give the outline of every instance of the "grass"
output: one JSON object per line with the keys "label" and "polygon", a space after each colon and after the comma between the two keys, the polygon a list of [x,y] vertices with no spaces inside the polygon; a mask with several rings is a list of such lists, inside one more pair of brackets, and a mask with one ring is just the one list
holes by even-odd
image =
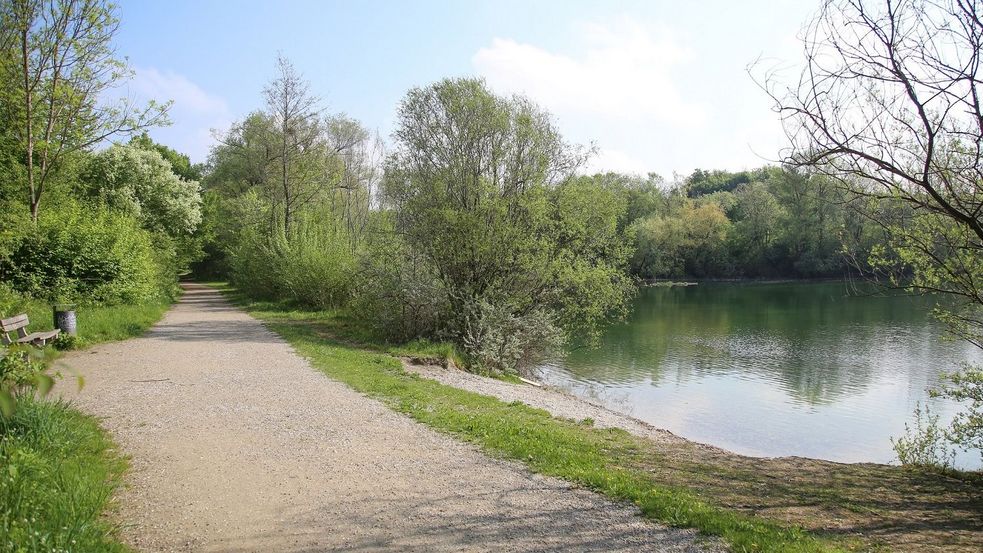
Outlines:
{"label": "grass", "polygon": [[105,552],[128,551],[115,539],[116,528],[105,515],[126,468],[126,463],[94,419],[60,402],[22,398],[13,417],[0,420],[0,550],[15,552],[57,552],[66,551]]}
{"label": "grass", "polygon": [[[368,336],[341,313],[330,312],[306,312],[269,302],[250,302],[226,286],[219,286],[238,303],[266,323],[325,374],[433,428],[478,445],[493,455],[520,461],[538,473],[559,477],[618,500],[637,504],[644,516],[674,526],[695,528],[708,535],[719,536],[736,552],[830,552],[866,549],[868,544],[856,539],[805,530],[798,525],[719,505],[699,487],[668,483],[638,459],[649,456],[654,444],[621,430],[605,429],[553,417],[544,411],[451,387],[407,373],[392,353],[406,352],[387,344],[352,344],[355,338]],[[427,350],[430,345],[410,344],[409,351]]]}
{"label": "grass", "polygon": [[[78,334],[87,346],[104,342],[121,340],[140,335],[156,323],[171,306],[171,302],[159,301],[146,304],[105,306],[79,306],[76,311]],[[37,300],[28,300],[17,306],[16,312],[26,312],[31,322],[28,330],[35,331],[53,329],[52,307],[50,303]],[[3,316],[10,316],[18,313],[10,313]]]}
{"label": "grass", "polygon": [[[95,419],[62,402],[23,396],[18,399],[13,415],[6,419],[0,414],[0,551],[23,552],[111,552],[130,551],[118,539],[118,528],[112,523],[113,495],[126,469],[126,463]],[[125,339],[142,334],[161,318],[170,306],[169,301],[140,305],[122,305],[102,307],[80,307],[77,311],[78,334],[85,345]],[[6,316],[27,312],[31,321],[29,331],[45,330],[54,327],[50,303],[24,299]]]}

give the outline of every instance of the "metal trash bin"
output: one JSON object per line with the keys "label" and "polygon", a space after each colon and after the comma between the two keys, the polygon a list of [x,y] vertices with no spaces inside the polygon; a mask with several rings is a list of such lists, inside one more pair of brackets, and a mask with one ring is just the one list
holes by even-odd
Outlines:
{"label": "metal trash bin", "polygon": [[66,334],[73,335],[77,335],[77,321],[75,309],[75,305],[61,304],[63,305],[54,305],[53,310],[54,326]]}

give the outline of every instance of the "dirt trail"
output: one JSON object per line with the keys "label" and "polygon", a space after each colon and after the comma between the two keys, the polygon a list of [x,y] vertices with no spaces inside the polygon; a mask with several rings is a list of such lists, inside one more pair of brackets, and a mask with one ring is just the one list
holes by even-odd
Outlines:
{"label": "dirt trail", "polygon": [[669,529],[641,520],[633,510],[557,480],[533,475],[520,465],[488,458],[473,447],[439,434],[322,375],[292,351],[288,344],[209,288],[191,284],[177,306],[145,336],[70,355],[64,361],[84,375],[87,384],[81,393],[67,392],[81,408],[99,416],[133,462],[128,487],[120,494],[125,539],[140,551],[424,551],[499,550],[536,551],[703,551],[692,532]]}

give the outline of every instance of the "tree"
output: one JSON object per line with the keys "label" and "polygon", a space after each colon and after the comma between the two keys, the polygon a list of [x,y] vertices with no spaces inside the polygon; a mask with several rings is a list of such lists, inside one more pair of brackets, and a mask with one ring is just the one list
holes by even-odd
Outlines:
{"label": "tree", "polygon": [[278,75],[264,90],[267,106],[267,115],[275,132],[269,144],[270,159],[277,165],[275,172],[280,194],[277,199],[282,207],[282,221],[285,232],[289,233],[296,212],[325,192],[338,185],[342,172],[338,155],[366,139],[366,132],[354,121],[343,119],[324,121],[320,99],[310,93],[309,85],[286,58],[278,55],[277,62]]}
{"label": "tree", "polygon": [[185,181],[201,181],[203,177],[204,167],[202,164],[192,164],[189,156],[182,154],[167,146],[153,141],[145,130],[144,132],[131,138],[129,145],[147,150],[151,150],[155,151],[159,154],[170,164],[172,172]]}
{"label": "tree", "polygon": [[[805,31],[805,68],[796,86],[785,88],[769,74],[764,83],[785,123],[792,145],[787,161],[837,177],[855,196],[897,205],[896,209],[872,209],[864,215],[884,229],[890,243],[876,252],[872,265],[899,287],[942,293],[956,300],[956,306],[939,311],[953,330],[978,346],[983,346],[983,217],[983,114],[979,71],[983,49],[983,5],[977,0],[889,0],[875,3],[852,0],[827,0]],[[970,407],[969,432],[963,431],[963,443],[971,443],[967,435],[983,436],[978,401]],[[971,368],[963,380],[954,380],[963,390],[969,390],[967,382],[976,382],[977,397],[983,372]]]}
{"label": "tree", "polygon": [[752,273],[759,275],[773,273],[773,268],[770,262],[773,248],[778,240],[781,231],[780,224],[785,215],[785,211],[763,182],[753,182],[739,186],[735,193],[737,203],[735,209],[737,216],[733,235],[737,251],[736,256],[742,259]]}
{"label": "tree", "polygon": [[201,221],[202,200],[199,182],[185,180],[174,173],[171,164],[156,151],[131,146],[115,145],[93,156],[82,175],[86,195],[99,200],[111,207],[136,217],[144,228],[173,237],[189,236],[193,233]]}
{"label": "tree", "polygon": [[129,73],[126,64],[116,57],[111,42],[118,28],[113,6],[102,0],[4,0],[0,5],[0,65],[6,118],[10,124],[19,150],[24,156],[26,189],[32,220],[36,222],[45,188],[66,156],[88,148],[118,134],[128,134],[150,126],[166,123],[167,106],[152,102],[140,109],[127,99],[111,104],[101,103],[108,91]]}
{"label": "tree", "polygon": [[353,190],[356,185],[347,169],[367,175],[364,161],[356,161],[357,156],[368,155],[364,147],[370,135],[357,121],[340,115],[326,116],[320,100],[310,92],[310,87],[289,61],[281,56],[277,60],[278,75],[263,89],[267,108],[251,114],[231,128],[220,140],[221,144],[211,152],[212,175],[207,180],[210,185],[220,187],[229,195],[238,196],[254,188],[259,189],[269,205],[268,213],[269,235],[281,231],[288,236],[298,215],[308,207],[324,201],[334,201],[333,194],[341,189]]}
{"label": "tree", "polygon": [[423,258],[428,270],[407,272],[413,275],[432,275],[440,291],[429,296],[444,301],[442,331],[489,368],[516,370],[562,335],[593,335],[602,321],[623,309],[632,289],[624,270],[630,250],[620,228],[627,205],[626,196],[611,187],[596,187],[589,181],[570,178],[585,158],[585,150],[565,144],[547,113],[525,98],[496,96],[481,79],[447,79],[424,88],[411,89],[401,104],[394,136],[396,148],[387,161],[382,205],[394,213],[394,229],[414,258]]}
{"label": "tree", "polygon": [[685,199],[670,212],[662,215],[655,215],[638,221],[633,225],[636,246],[633,261],[633,270],[639,275],[646,278],[684,277],[688,275],[697,277],[718,276],[727,271],[729,263],[726,246],[732,225],[721,207],[716,202],[701,202]]}

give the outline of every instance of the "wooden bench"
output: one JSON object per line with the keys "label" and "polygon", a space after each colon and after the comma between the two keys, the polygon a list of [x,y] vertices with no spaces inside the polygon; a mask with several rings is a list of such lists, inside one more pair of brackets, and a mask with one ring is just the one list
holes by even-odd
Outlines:
{"label": "wooden bench", "polygon": [[[0,331],[2,331],[2,344],[9,345],[14,343],[23,344],[32,344],[39,347],[44,347],[54,338],[59,335],[60,331],[59,329],[38,332],[28,333],[26,328],[29,324],[29,319],[27,313],[0,320]],[[17,332],[12,339],[10,333]]]}

